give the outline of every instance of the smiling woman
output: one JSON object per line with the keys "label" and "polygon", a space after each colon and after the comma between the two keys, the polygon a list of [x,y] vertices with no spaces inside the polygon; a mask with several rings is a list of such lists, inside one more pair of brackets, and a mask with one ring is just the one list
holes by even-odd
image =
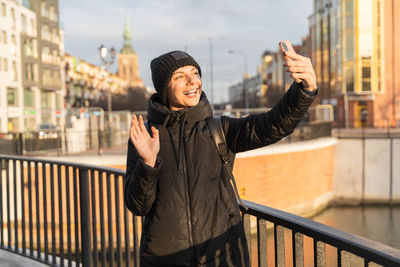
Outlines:
{"label": "smiling woman", "polygon": [[[222,116],[213,120],[220,125],[221,136],[226,136],[224,145],[229,159],[221,157],[211,134],[210,121],[213,116],[213,111],[202,88],[201,69],[198,63],[188,54],[182,51],[172,51],[153,59],[151,63],[152,81],[157,92],[149,99],[146,126],[142,117],[133,116],[128,146],[127,167],[124,185],[124,194],[126,206],[137,216],[145,216],[141,241],[141,266],[230,266],[239,267],[250,266],[248,248],[238,204],[239,194],[232,185],[232,171],[228,165],[233,166],[234,155],[239,152],[247,151],[274,143],[291,133],[307,111],[316,95],[315,75],[309,60],[294,53],[285,53],[285,58],[290,57],[302,64],[304,71],[299,71],[296,63],[288,68],[302,80],[298,83],[294,82],[280,102],[269,112],[251,115],[244,118],[233,118]],[[219,150],[223,145],[217,142]]]}
{"label": "smiling woman", "polygon": [[174,72],[170,81],[168,85],[168,94],[167,96],[169,104],[169,108],[172,110],[180,110],[186,107],[189,107],[197,105],[200,99],[202,88],[202,83],[201,78],[198,71],[196,67],[190,66],[185,66],[178,69]]}

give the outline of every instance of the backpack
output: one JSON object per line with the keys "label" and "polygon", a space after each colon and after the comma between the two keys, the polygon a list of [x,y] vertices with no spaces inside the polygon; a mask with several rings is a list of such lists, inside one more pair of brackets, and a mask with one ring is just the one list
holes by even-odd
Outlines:
{"label": "backpack", "polygon": [[213,140],[216,146],[224,167],[229,176],[230,180],[233,185],[234,192],[238,202],[239,202],[239,205],[247,211],[248,207],[243,203],[238,192],[236,183],[232,172],[233,168],[234,160],[235,156],[229,153],[224,132],[222,126],[221,117],[211,117],[207,119],[206,118],[206,122],[210,131]]}

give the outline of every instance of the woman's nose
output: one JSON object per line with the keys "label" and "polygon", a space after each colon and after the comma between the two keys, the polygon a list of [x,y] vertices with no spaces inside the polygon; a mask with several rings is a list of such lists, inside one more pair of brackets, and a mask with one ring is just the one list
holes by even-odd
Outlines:
{"label": "woman's nose", "polygon": [[191,75],[189,75],[188,78],[187,82],[190,84],[194,83],[195,77]]}

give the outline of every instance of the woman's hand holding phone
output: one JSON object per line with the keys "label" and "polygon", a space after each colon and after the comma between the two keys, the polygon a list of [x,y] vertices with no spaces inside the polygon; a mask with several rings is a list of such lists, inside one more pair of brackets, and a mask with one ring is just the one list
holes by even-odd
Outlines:
{"label": "woman's hand holding phone", "polygon": [[310,59],[302,56],[296,53],[293,48],[290,42],[286,40],[279,43],[280,48],[285,61],[284,67],[286,68],[286,72],[290,72],[290,76],[294,79],[296,83],[302,83],[305,90],[312,92],[317,89],[316,80],[316,76]]}

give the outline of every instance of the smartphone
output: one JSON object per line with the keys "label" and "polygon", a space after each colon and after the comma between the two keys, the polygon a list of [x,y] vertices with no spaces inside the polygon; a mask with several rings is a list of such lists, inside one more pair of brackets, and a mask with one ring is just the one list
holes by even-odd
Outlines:
{"label": "smartphone", "polygon": [[285,42],[282,42],[281,44],[284,50],[285,51],[289,51],[287,46]]}
{"label": "smartphone", "polygon": [[283,41],[278,44],[280,44],[280,48],[282,52],[295,52],[290,42],[286,40],[287,41]]}

